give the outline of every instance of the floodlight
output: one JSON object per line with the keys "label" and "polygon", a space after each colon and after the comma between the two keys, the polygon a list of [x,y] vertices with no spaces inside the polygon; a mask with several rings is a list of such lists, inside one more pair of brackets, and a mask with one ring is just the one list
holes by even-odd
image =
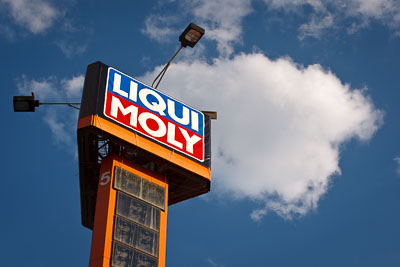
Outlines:
{"label": "floodlight", "polygon": [[180,34],[179,40],[181,43],[183,47],[189,46],[193,48],[196,44],[201,38],[204,35],[205,31],[204,29],[197,25],[193,23],[190,23],[181,35]]}
{"label": "floodlight", "polygon": [[[181,46],[157,76],[154,80],[152,85],[156,90],[171,63],[177,55],[184,47],[189,46],[193,48],[196,44],[201,38],[204,34],[205,30],[199,26],[193,23],[190,23],[187,27],[182,33],[179,38],[180,43],[181,41]],[[159,80],[158,81],[155,87],[154,86],[157,80]]]}
{"label": "floodlight", "polygon": [[62,102],[39,102],[39,100],[35,100],[35,97],[33,91],[31,96],[14,96],[13,98],[14,112],[34,112],[36,107],[38,107],[41,105],[67,105],[75,109],[80,109],[77,107],[73,105],[80,105],[80,103]]}
{"label": "floodlight", "polygon": [[33,112],[35,111],[35,107],[39,107],[39,101],[34,99],[34,94],[33,92],[31,96],[14,96],[13,98],[14,112]]}

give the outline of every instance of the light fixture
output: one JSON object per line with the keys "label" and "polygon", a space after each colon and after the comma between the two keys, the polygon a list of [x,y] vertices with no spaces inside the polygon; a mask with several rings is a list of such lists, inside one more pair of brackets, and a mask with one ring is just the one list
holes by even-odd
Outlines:
{"label": "light fixture", "polygon": [[33,91],[31,96],[14,96],[13,99],[14,112],[34,112],[36,107],[38,107],[45,104],[48,105],[67,105],[71,107],[79,110],[79,108],[73,105],[80,105],[80,103],[62,102],[39,102],[39,100],[35,100],[35,97]]}
{"label": "light fixture", "polygon": [[205,31],[204,29],[197,25],[193,23],[190,23],[181,35],[180,34],[179,41],[180,41],[182,46],[184,47],[189,46],[193,48],[196,44],[201,38],[204,35]]}
{"label": "light fixture", "polygon": [[[179,41],[181,42],[181,46],[178,50],[169,61],[153,81],[152,86],[153,88],[157,89],[157,88],[166,72],[171,63],[177,55],[184,47],[189,46],[190,46],[192,49],[201,38],[204,34],[205,30],[199,26],[193,23],[190,23],[187,27],[182,33],[179,37]],[[158,81],[155,87],[154,86],[154,85],[157,80],[159,80]]]}
{"label": "light fixture", "polygon": [[35,111],[35,107],[39,107],[39,101],[34,99],[34,94],[33,92],[31,96],[14,96],[13,99],[14,112],[33,112]]}

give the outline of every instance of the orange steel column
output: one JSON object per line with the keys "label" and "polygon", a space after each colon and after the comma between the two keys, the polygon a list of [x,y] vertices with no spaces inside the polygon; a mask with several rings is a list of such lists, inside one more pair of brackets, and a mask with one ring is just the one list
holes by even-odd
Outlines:
{"label": "orange steel column", "polygon": [[[97,194],[95,216],[89,267],[106,267],[113,266],[112,263],[117,261],[113,256],[113,248],[119,250],[115,253],[121,252],[121,246],[124,253],[120,253],[118,260],[125,260],[122,266],[143,266],[141,265],[135,265],[135,261],[151,261],[152,264],[146,266],[165,267],[166,247],[167,213],[168,193],[168,184],[166,178],[159,175],[118,156],[114,155],[110,155],[102,160],[100,171]],[[143,187],[141,191],[148,191],[155,192],[148,189],[153,186],[158,190],[162,189],[164,193],[164,204],[160,205],[161,202],[154,203],[148,202],[148,195],[137,195],[127,192],[115,185],[116,175],[120,177],[124,177],[126,185],[126,176],[130,176],[135,177],[136,181],[142,181]],[[127,216],[118,214],[117,200],[120,195],[125,199],[130,199],[130,210],[137,205],[147,207],[146,211],[151,210],[151,214],[155,215],[156,220],[151,219],[153,228]],[[135,236],[130,237],[128,244],[118,239],[118,233],[116,231],[117,218],[122,221],[121,225],[125,227],[135,228]],[[148,243],[148,238],[152,236],[154,240],[158,240],[150,252],[145,248]],[[114,266],[120,266],[117,262]],[[143,238],[139,240],[141,234]],[[129,260],[130,264],[126,265]],[[117,243],[118,248],[115,247]]]}
{"label": "orange steel column", "polygon": [[113,219],[114,219],[116,195],[116,191],[112,189],[113,179],[114,175],[113,170],[114,161],[112,157],[107,157],[103,159],[100,170],[100,175],[98,185],[95,216],[92,239],[92,243],[90,261],[90,267],[103,267],[110,266],[111,251],[112,245]]}

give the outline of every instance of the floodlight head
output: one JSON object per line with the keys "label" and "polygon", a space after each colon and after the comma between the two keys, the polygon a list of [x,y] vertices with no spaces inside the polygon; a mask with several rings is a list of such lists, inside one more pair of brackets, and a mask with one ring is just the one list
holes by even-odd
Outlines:
{"label": "floodlight head", "polygon": [[184,47],[189,46],[193,48],[196,44],[201,38],[204,35],[205,31],[204,29],[197,25],[193,23],[190,23],[184,31],[179,37],[179,41],[181,42],[183,48]]}
{"label": "floodlight head", "polygon": [[39,100],[35,100],[34,97],[34,93],[32,93],[32,96],[14,96],[13,98],[14,112],[33,112],[35,111],[35,107],[39,107]]}

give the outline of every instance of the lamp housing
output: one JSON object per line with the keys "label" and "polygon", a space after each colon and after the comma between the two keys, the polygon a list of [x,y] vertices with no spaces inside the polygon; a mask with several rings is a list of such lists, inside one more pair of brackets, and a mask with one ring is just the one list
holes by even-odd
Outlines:
{"label": "lamp housing", "polygon": [[205,30],[199,26],[193,23],[190,23],[187,27],[182,33],[179,37],[179,41],[181,42],[182,47],[190,46],[192,49],[196,44],[200,39],[201,39],[205,32]]}
{"label": "lamp housing", "polygon": [[31,96],[14,96],[13,99],[14,112],[33,112],[35,111],[35,107],[39,107],[39,100],[35,100],[34,98],[34,95],[33,92]]}

